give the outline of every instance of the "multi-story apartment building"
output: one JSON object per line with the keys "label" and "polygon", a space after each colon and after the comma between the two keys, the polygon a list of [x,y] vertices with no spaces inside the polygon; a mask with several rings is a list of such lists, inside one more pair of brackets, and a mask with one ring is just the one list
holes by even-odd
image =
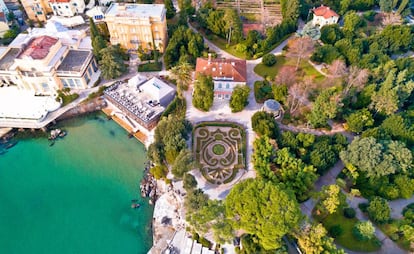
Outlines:
{"label": "multi-story apartment building", "polygon": [[208,59],[201,58],[197,58],[196,67],[196,75],[201,73],[212,77],[214,84],[214,98],[221,99],[229,100],[234,88],[238,85],[246,85],[247,81],[246,64],[246,60],[228,59],[211,59],[210,55]]}
{"label": "multi-story apartment building", "polygon": [[163,4],[136,4],[112,3],[105,15],[105,20],[107,24],[110,35],[111,44],[119,44],[123,47],[131,51],[136,51],[140,45],[144,49],[152,49],[156,48],[163,52],[167,43],[167,33],[166,10]]}
{"label": "multi-story apartment building", "polygon": [[92,86],[99,76],[99,70],[96,62],[89,47],[84,47],[83,41],[90,42],[87,38],[85,33],[79,32],[71,33],[63,31],[51,31],[52,29],[45,28],[26,34],[21,34],[7,47],[0,47],[0,82],[4,85],[15,84],[19,90],[30,91],[37,95],[54,95],[58,89],[66,87],[74,89],[84,89]]}
{"label": "multi-story apartment building", "polygon": [[84,12],[85,8],[85,4],[84,0],[49,0],[50,7],[52,8],[53,14],[57,16],[72,17],[76,15],[81,14]]}
{"label": "multi-story apartment building", "polygon": [[21,0],[21,2],[27,14],[29,19],[33,21],[45,21],[47,20],[46,15],[53,12],[49,5],[48,0]]}

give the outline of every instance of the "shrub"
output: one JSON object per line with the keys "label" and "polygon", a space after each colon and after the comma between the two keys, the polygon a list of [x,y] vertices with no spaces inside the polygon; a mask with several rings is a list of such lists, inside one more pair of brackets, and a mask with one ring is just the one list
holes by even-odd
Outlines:
{"label": "shrub", "polygon": [[371,222],[370,221],[366,221],[362,222],[360,221],[355,224],[352,231],[353,235],[355,236],[357,240],[362,241],[366,241],[371,239],[374,237],[375,229]]}
{"label": "shrub", "polygon": [[277,60],[275,55],[273,54],[268,54],[264,55],[262,59],[262,63],[267,66],[272,66],[277,63],[276,62]]}
{"label": "shrub", "polygon": [[256,102],[261,103],[268,99],[272,99],[273,98],[272,87],[270,83],[268,81],[264,80],[262,81],[256,81],[254,84],[254,93],[256,101]]}
{"label": "shrub", "polygon": [[367,211],[367,209],[369,205],[368,203],[361,203],[359,204],[358,205],[359,209],[363,212],[366,213]]}
{"label": "shrub", "polygon": [[355,209],[354,209],[350,207],[346,208],[343,211],[343,213],[345,217],[351,219],[355,217],[356,213]]}
{"label": "shrub", "polygon": [[374,197],[370,202],[367,211],[370,217],[370,218],[379,223],[383,223],[388,221],[390,218],[391,210],[389,206],[387,201],[383,198],[379,197]]}
{"label": "shrub", "polygon": [[212,245],[212,243],[210,241],[203,237],[200,237],[199,240],[199,242],[202,246],[210,249]]}
{"label": "shrub", "polygon": [[343,229],[341,225],[337,224],[338,225],[333,225],[329,230],[329,234],[334,238],[336,238],[343,234]]}

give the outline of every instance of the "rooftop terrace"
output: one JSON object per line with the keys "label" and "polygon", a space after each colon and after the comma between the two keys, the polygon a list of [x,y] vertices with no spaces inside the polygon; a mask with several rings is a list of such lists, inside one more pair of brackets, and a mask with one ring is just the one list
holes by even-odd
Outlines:
{"label": "rooftop terrace", "polygon": [[90,51],[74,50],[69,50],[68,54],[67,54],[62,62],[58,68],[57,71],[69,71],[78,72],[82,71],[82,67],[83,67],[85,63],[89,58],[92,53]]}
{"label": "rooftop terrace", "polygon": [[146,17],[156,17],[162,19],[165,14],[165,8],[163,4],[134,4],[116,3],[112,3],[106,12],[106,16],[129,17],[145,18]]}

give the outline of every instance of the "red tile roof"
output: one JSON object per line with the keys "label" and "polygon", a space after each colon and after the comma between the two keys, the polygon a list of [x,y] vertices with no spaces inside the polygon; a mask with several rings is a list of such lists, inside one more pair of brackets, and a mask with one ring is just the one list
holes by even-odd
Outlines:
{"label": "red tile roof", "polygon": [[320,7],[316,8],[313,9],[314,15],[318,16],[322,16],[326,19],[330,18],[336,16],[334,17],[339,17],[339,15],[329,7],[322,5]]}
{"label": "red tile roof", "polygon": [[197,58],[196,67],[196,74],[202,73],[206,75],[212,76],[214,80],[226,79],[230,79],[236,82],[247,82],[246,65],[246,60],[226,59],[212,59],[210,60],[202,58]]}
{"label": "red tile roof", "polygon": [[41,36],[34,39],[32,39],[19,55],[18,58],[21,58],[25,56],[30,57],[35,60],[39,60],[43,59],[47,56],[49,52],[51,47],[57,43],[58,39],[48,36]]}

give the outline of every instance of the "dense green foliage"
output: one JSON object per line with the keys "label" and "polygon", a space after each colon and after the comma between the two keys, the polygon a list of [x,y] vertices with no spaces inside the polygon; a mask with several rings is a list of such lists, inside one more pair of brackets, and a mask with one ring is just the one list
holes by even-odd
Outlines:
{"label": "dense green foliage", "polygon": [[263,111],[257,111],[252,117],[252,127],[255,132],[259,135],[264,136],[264,135],[269,137],[273,139],[276,139],[279,135],[279,128],[277,123],[273,115]]}
{"label": "dense green foliage", "polygon": [[176,10],[173,4],[173,1],[171,0],[164,0],[164,4],[166,9],[166,15],[167,19],[170,19],[174,17],[176,13]]}
{"label": "dense green foliage", "polygon": [[288,147],[298,158],[302,159],[305,163],[310,164],[317,168],[319,174],[323,174],[339,160],[339,152],[343,150],[347,144],[345,136],[338,134],[331,136],[320,136],[318,137],[312,134],[306,133],[300,133],[296,134],[288,131],[284,131],[278,141],[280,147]]}
{"label": "dense green foliage", "polygon": [[403,143],[396,141],[378,141],[374,138],[370,137],[366,138],[362,138],[356,137],[346,150],[341,152],[340,156],[353,178],[358,178],[359,174],[363,174],[363,175],[373,179],[392,174],[401,173],[408,173],[412,168],[412,156],[411,151],[407,149]]}
{"label": "dense green foliage", "polygon": [[328,253],[333,254],[345,254],[344,250],[340,249],[337,249],[336,245],[334,244],[333,239],[327,236],[327,232],[325,228],[324,228],[322,224],[309,224],[302,227],[300,231],[295,234],[298,240],[298,244],[303,253],[310,254]]}
{"label": "dense green foliage", "polygon": [[369,203],[369,205],[367,209],[367,211],[369,215],[372,220],[379,223],[383,223],[387,222],[390,218],[391,210],[386,200],[380,197],[374,197]]}
{"label": "dense green foliage", "polygon": [[170,36],[169,42],[164,54],[164,62],[167,69],[171,68],[181,62],[187,62],[194,65],[197,57],[201,56],[204,49],[204,42],[202,36],[199,34],[194,33],[191,29],[184,26],[181,26],[176,29],[171,37]]}
{"label": "dense green foliage", "polygon": [[346,199],[345,194],[342,193],[341,188],[337,185],[326,185],[328,186],[323,186],[322,190],[318,194],[319,201],[316,207],[317,207],[318,211],[322,213],[323,215],[327,215],[335,213],[338,209],[346,203]]}
{"label": "dense green foliage", "polygon": [[370,221],[366,221],[362,222],[363,221],[356,223],[353,229],[353,233],[356,238],[361,241],[365,241],[369,240],[373,238],[375,233],[375,229],[371,222]]}
{"label": "dense green foliage", "polygon": [[193,169],[193,156],[191,151],[186,149],[182,149],[179,153],[175,159],[175,160],[172,166],[172,171],[171,171],[174,175],[174,176],[178,178],[183,178],[184,174]]}
{"label": "dense green foliage", "polygon": [[232,9],[224,9],[217,10],[212,8],[210,4],[206,4],[197,11],[196,19],[199,25],[203,28],[210,32],[219,36],[227,40],[228,44],[234,43],[238,43],[243,38],[242,29],[242,23],[238,14],[236,10]]}
{"label": "dense green foliage", "polygon": [[191,129],[191,125],[183,118],[179,116],[175,115],[170,115],[161,119],[156,128],[154,138],[154,142],[149,146],[147,154],[148,158],[157,165],[168,163],[168,164],[172,165],[177,157],[183,149],[187,148],[186,141],[187,137],[188,139],[188,134]]}
{"label": "dense green foliage", "polygon": [[255,81],[254,86],[254,93],[256,101],[256,102],[261,103],[268,99],[272,99],[274,96],[272,92],[272,88],[271,83],[266,80],[262,80],[264,81]]}
{"label": "dense green foliage", "polygon": [[183,177],[183,186],[188,192],[196,187],[197,187],[197,182],[195,178],[192,174],[186,173],[185,173]]}
{"label": "dense green foliage", "polygon": [[267,66],[272,66],[277,63],[276,62],[277,60],[275,55],[273,54],[268,54],[264,55],[262,59],[262,63]]}
{"label": "dense green foliage", "polygon": [[232,188],[224,203],[225,203],[226,214],[230,219],[235,229],[243,229],[246,233],[251,234],[256,236],[259,244],[266,250],[276,249],[282,246],[282,238],[285,234],[298,227],[302,218],[300,208],[292,192],[284,189],[283,185],[279,184],[275,184],[261,180],[253,179],[249,179],[239,183]]}
{"label": "dense green foliage", "polygon": [[119,77],[127,71],[127,67],[124,63],[124,59],[127,57],[125,52],[119,45],[112,45],[102,49],[99,54],[101,58],[99,62],[100,68],[102,72],[102,76],[106,79],[114,79]]}
{"label": "dense green foliage", "polygon": [[208,111],[213,104],[214,98],[214,84],[212,80],[211,76],[207,76],[202,74],[198,74],[194,87],[194,92],[192,101],[194,106],[199,109],[203,111]]}
{"label": "dense green foliage", "polygon": [[230,105],[229,103],[232,112],[239,112],[243,110],[245,106],[247,106],[249,102],[248,101],[249,96],[250,94],[250,90],[249,86],[246,85],[242,86],[239,85],[234,88],[230,99]]}

